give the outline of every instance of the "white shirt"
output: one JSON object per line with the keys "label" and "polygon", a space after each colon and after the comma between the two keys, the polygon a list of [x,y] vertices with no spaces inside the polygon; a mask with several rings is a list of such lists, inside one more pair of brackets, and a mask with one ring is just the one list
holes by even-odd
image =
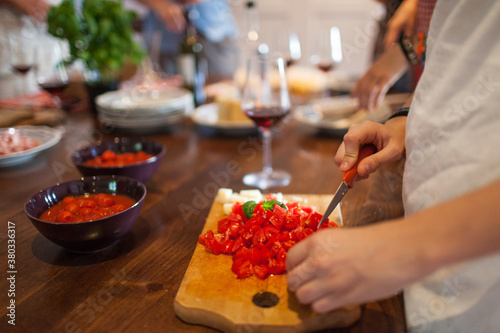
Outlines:
{"label": "white shirt", "polygon": [[[427,57],[425,70],[418,84],[408,120],[406,138],[407,160],[405,167],[403,194],[406,214],[410,214],[451,199],[500,179],[500,0],[438,0],[431,22],[427,45]],[[404,290],[407,323],[411,332],[497,332],[500,328],[500,254],[490,256],[443,269]]]}

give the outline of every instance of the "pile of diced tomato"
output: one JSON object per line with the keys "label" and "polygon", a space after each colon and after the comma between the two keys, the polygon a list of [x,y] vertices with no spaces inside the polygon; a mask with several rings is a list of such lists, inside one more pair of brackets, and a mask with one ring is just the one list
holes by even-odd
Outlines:
{"label": "pile of diced tomato", "polygon": [[[218,234],[210,230],[199,236],[199,243],[205,246],[206,250],[216,255],[223,254],[232,255],[233,263],[231,269],[240,280],[254,275],[263,280],[266,276],[286,273],[286,260],[287,252],[291,247],[316,231],[322,215],[314,211],[309,207],[303,207],[297,202],[285,204],[275,204],[271,211],[261,200],[253,209],[253,216],[247,218],[240,203],[235,203],[230,215],[218,221]],[[328,220],[320,228],[337,227],[335,223]]]}

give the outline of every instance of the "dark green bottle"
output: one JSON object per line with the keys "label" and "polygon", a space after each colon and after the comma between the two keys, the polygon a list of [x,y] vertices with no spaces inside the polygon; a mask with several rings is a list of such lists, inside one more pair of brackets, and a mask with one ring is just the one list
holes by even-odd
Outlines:
{"label": "dark green bottle", "polygon": [[204,87],[205,83],[205,74],[200,65],[203,57],[203,47],[199,39],[195,26],[190,19],[189,10],[185,10],[186,25],[185,32],[180,41],[179,52],[177,59],[177,65],[178,73],[182,75],[184,82],[184,87],[193,92],[195,106],[203,104],[206,100],[206,96]]}

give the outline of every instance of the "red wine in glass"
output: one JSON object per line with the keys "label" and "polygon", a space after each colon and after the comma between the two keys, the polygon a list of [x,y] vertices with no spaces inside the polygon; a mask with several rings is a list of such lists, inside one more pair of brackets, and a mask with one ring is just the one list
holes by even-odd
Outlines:
{"label": "red wine in glass", "polygon": [[296,60],[291,58],[287,58],[286,61],[286,66],[289,67],[295,64],[296,62]]}
{"label": "red wine in glass", "polygon": [[30,70],[32,66],[30,65],[12,65],[12,68],[17,72],[23,75],[24,75]]}
{"label": "red wine in glass", "polygon": [[269,129],[274,127],[281,122],[282,119],[289,114],[289,109],[285,109],[275,106],[277,107],[266,107],[254,108],[245,110],[246,115],[253,120],[255,124],[259,127]]}
{"label": "red wine in glass", "polygon": [[50,82],[39,83],[40,87],[42,88],[51,94],[51,95],[56,96],[60,95],[64,89],[68,86],[68,82],[66,81],[51,82],[49,81]]}
{"label": "red wine in glass", "polygon": [[333,67],[333,63],[326,63],[322,62],[317,65],[318,69],[319,69],[324,72],[326,72],[330,71]]}

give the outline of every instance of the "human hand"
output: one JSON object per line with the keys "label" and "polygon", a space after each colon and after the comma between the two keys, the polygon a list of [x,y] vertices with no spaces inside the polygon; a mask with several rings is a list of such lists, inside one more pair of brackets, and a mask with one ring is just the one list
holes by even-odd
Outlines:
{"label": "human hand", "polygon": [[151,7],[155,13],[160,19],[169,31],[174,32],[182,32],[185,28],[186,22],[184,16],[184,9],[183,5],[169,1],[159,0],[160,1],[155,1],[150,4]]}
{"label": "human hand", "polygon": [[377,149],[376,153],[363,159],[357,166],[358,175],[360,179],[366,178],[372,173],[378,169],[382,164],[399,160],[404,155],[405,149],[405,139],[406,117],[397,117],[389,120],[384,124],[367,121],[360,124],[352,124],[343,141],[338,150],[334,159],[335,164],[338,166],[341,172],[345,172],[351,169],[357,161],[360,148],[364,145],[369,144],[373,144]]}
{"label": "human hand", "polygon": [[28,15],[40,22],[45,22],[46,18],[50,5],[42,0],[7,0],[7,2],[15,7],[23,13]]}
{"label": "human hand", "polygon": [[304,304],[311,304],[313,310],[319,313],[324,313],[335,309],[344,306],[372,301],[392,296],[404,287],[426,273],[430,269],[414,264],[415,258],[418,258],[416,247],[408,240],[412,237],[398,221],[369,226],[346,229],[324,229],[319,231],[292,247],[287,254],[287,278],[288,288],[295,293],[299,301]]}
{"label": "human hand", "polygon": [[357,81],[355,86],[351,93],[351,97],[358,97],[360,108],[371,110],[378,107],[390,88],[405,72],[408,68],[409,64],[404,54],[399,45],[393,45],[388,49],[375,61],[364,75]]}
{"label": "human hand", "polygon": [[397,43],[402,33],[409,36],[414,35],[415,33],[416,18],[417,14],[418,0],[404,0],[401,4],[396,11],[393,16],[388,23],[386,32],[384,40],[385,48],[387,49],[395,43]]}

